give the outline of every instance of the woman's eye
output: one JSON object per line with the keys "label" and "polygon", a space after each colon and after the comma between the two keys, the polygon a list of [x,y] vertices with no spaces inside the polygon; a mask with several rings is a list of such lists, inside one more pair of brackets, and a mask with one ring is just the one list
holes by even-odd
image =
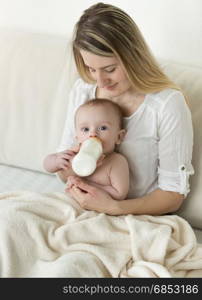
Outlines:
{"label": "woman's eye", "polygon": [[89,67],[88,70],[89,68],[90,73],[94,73],[95,71],[95,70]]}
{"label": "woman's eye", "polygon": [[100,131],[104,131],[107,130],[107,126],[100,126],[99,129]]}
{"label": "woman's eye", "polygon": [[106,69],[106,71],[107,73],[111,73],[115,71],[116,68],[111,68],[113,69]]}

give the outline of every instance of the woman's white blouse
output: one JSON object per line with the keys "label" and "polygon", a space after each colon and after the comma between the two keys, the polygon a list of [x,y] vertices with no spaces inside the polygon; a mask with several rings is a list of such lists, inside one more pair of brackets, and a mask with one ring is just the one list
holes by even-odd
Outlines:
{"label": "woman's white blouse", "polygon": [[[129,117],[124,118],[125,126],[127,133],[121,145],[119,146],[118,151],[124,155],[128,161],[130,169],[130,186],[128,198],[134,198],[143,196],[158,188],[167,191],[171,191],[178,192],[186,196],[190,191],[189,182],[189,175],[194,173],[191,161],[192,157],[193,139],[193,133],[191,116],[190,111],[181,92],[173,89],[166,89],[163,91],[151,94],[147,94],[144,101],[134,113]],[[95,98],[96,86],[86,83],[79,78],[75,83],[70,94],[66,120],[61,142],[57,150],[59,152],[71,148],[75,143],[74,115],[77,108],[89,99]]]}

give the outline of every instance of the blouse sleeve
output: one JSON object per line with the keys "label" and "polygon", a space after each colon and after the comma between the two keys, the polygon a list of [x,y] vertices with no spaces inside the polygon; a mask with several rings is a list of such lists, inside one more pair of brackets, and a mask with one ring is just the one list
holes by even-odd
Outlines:
{"label": "blouse sleeve", "polygon": [[165,102],[159,113],[159,153],[158,184],[160,189],[168,191],[178,192],[186,196],[190,192],[189,178],[194,172],[191,162],[192,158],[193,140],[193,133],[191,113],[181,92],[174,91]]}
{"label": "blouse sleeve", "polygon": [[86,83],[81,79],[79,77],[75,83],[72,88],[69,95],[67,111],[65,123],[60,143],[56,151],[58,152],[63,151],[67,149],[70,149],[76,142],[75,138],[74,117],[76,111],[78,107],[82,104],[90,97],[90,93],[92,90],[92,85]]}

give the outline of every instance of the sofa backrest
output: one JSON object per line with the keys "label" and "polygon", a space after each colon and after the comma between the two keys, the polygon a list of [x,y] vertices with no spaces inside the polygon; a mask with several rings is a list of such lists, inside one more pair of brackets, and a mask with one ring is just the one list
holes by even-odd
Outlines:
{"label": "sofa backrest", "polygon": [[202,229],[202,104],[202,68],[187,66],[171,62],[164,62],[162,66],[166,74],[181,87],[186,96],[192,115],[194,134],[193,161],[193,166],[195,171],[194,175],[190,177],[191,191],[188,196],[181,208],[179,214],[190,222],[194,227]]}
{"label": "sofa backrest", "polygon": [[40,171],[44,172],[42,162],[45,155],[55,151],[60,139],[66,114],[68,93],[71,86],[74,80],[74,64],[71,65],[72,59],[68,40],[59,36],[21,32],[16,32],[0,29],[0,137],[0,163],[8,164],[16,166]]}
{"label": "sofa backrest", "polygon": [[[69,40],[63,37],[44,34],[40,34],[21,32],[15,32],[2,29],[0,31],[0,138],[0,163],[45,172],[42,165],[43,159],[48,153],[55,152],[62,134],[68,103],[68,93],[77,75],[73,61],[70,44]],[[202,156],[202,107],[201,103],[202,97],[202,69],[176,64],[178,63],[163,62],[162,66],[165,72],[178,84],[182,87],[188,97],[192,114],[194,129],[194,140],[193,163],[195,171],[195,175],[191,177],[191,191],[179,212],[179,214],[185,218],[194,226],[198,228],[202,228]]]}

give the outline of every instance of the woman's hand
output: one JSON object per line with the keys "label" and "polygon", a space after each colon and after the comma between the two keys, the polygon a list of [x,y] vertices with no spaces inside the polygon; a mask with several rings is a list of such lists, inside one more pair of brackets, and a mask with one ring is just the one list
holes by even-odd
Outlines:
{"label": "woman's hand", "polygon": [[111,215],[116,215],[117,213],[118,205],[118,201],[112,199],[110,195],[102,189],[89,185],[86,180],[81,178],[77,176],[69,176],[68,181],[67,187],[65,191],[69,192],[73,197],[80,205],[83,209],[91,210],[96,211],[101,213],[105,213]]}

